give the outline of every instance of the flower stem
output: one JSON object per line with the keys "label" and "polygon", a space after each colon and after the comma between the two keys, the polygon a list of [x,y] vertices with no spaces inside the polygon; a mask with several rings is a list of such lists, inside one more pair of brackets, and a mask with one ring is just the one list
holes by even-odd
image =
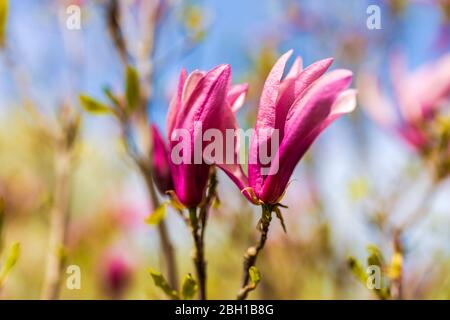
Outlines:
{"label": "flower stem", "polygon": [[189,209],[189,221],[191,228],[195,249],[193,257],[194,263],[199,284],[199,297],[202,301],[207,299],[207,270],[205,256],[205,243],[204,239],[208,216],[210,207],[217,197],[216,191],[217,183],[216,171],[212,167],[210,174],[208,190],[205,200],[199,208],[199,212],[197,217],[197,208],[193,208]]}
{"label": "flower stem", "polygon": [[267,239],[269,228],[271,220],[272,210],[272,206],[263,204],[261,207],[262,209],[262,216],[259,222],[258,226],[260,233],[260,238],[258,243],[254,246],[248,248],[244,256],[243,270],[243,274],[241,288],[237,296],[237,300],[245,300],[250,292],[254,290],[256,286],[249,283],[250,281],[249,269],[255,265],[258,256],[260,252],[264,247],[265,243]]}
{"label": "flower stem", "polygon": [[64,266],[66,234],[68,222],[70,189],[70,181],[71,155],[69,150],[64,149],[56,152],[55,167],[55,179],[56,183],[54,189],[54,202],[50,214],[50,232],[48,256],[43,287],[41,295],[41,299],[46,300],[53,300],[58,299],[60,291],[60,287],[62,271]]}
{"label": "flower stem", "polygon": [[199,284],[199,298],[202,300],[206,300],[207,295],[206,292],[206,284],[207,278],[206,267],[206,263],[204,253],[204,243],[201,229],[203,229],[199,224],[199,217],[197,217],[197,208],[190,208],[189,211],[189,217],[194,244],[195,249],[194,250],[193,259]]}

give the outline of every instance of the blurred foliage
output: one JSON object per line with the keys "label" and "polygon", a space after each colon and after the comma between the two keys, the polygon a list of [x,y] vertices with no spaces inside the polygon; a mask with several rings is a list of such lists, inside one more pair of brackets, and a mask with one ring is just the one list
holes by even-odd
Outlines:
{"label": "blurred foliage", "polygon": [[4,46],[5,42],[7,28],[8,16],[8,11],[9,1],[7,0],[0,0],[0,46]]}
{"label": "blurred foliage", "polygon": [[[414,242],[403,251],[389,249],[392,241],[390,232],[377,232],[389,224],[393,207],[389,197],[396,186],[403,193],[407,187],[397,181],[379,186],[388,173],[372,170],[373,161],[366,161],[367,149],[371,143],[364,139],[368,125],[362,117],[356,115],[346,126],[350,132],[346,137],[329,135],[332,146],[339,145],[337,154],[331,153],[326,141],[307,155],[283,201],[287,206],[278,217],[282,223],[272,224],[265,250],[250,273],[252,282],[259,287],[251,293],[251,299],[338,299],[389,298],[391,282],[402,275],[405,298],[449,299],[450,285],[448,247],[441,247],[448,237],[448,231],[442,231],[448,220],[430,217],[430,223],[419,224],[405,240]],[[191,261],[192,240],[177,212],[179,204],[172,202],[170,206],[165,203],[150,214],[144,183],[122,148],[117,143],[122,133],[111,117],[90,118],[87,113],[80,122],[81,138],[73,176],[70,206],[71,214],[65,254],[68,264],[80,265],[83,289],[71,291],[62,285],[62,298],[73,299],[176,299],[193,299],[198,289]],[[42,284],[48,241],[49,211],[53,203],[55,146],[40,129],[36,118],[8,99],[2,99],[0,127],[0,215],[0,276],[1,298],[38,299]],[[250,90],[246,105],[239,113],[246,127],[253,125],[264,81],[279,53],[293,43],[298,44],[309,61],[329,55],[336,56],[336,65],[350,65],[357,71],[375,46],[388,45],[389,41],[378,34],[370,39],[362,32],[339,27],[350,20],[347,12],[333,12],[335,19],[296,1],[282,7],[279,14],[271,20],[262,19],[261,29],[247,31],[255,36],[239,48],[229,48],[222,37],[230,36],[214,29],[214,15],[200,4],[188,1],[178,8],[163,9],[158,21],[175,17],[188,41],[188,51],[172,52],[174,46],[159,54],[171,63],[152,66],[156,70],[190,62],[193,44],[216,39],[226,52],[245,51],[242,70],[233,66],[234,75],[250,83]],[[224,177],[219,175],[220,203],[215,199],[205,236],[208,267],[208,291],[212,299],[234,298],[240,285],[242,254],[255,239],[258,213]],[[114,81],[108,78],[101,80],[108,85],[100,95],[74,93],[68,99],[89,113],[111,115],[117,118],[140,107],[142,91],[142,67],[135,61],[129,62],[128,56],[138,44],[128,43],[117,26],[126,18],[118,16],[118,1],[112,1],[107,19],[117,47],[122,48],[123,59],[137,67],[128,66]],[[163,219],[168,223],[179,261],[179,275],[184,275],[180,292],[170,288],[162,273],[147,269],[164,270],[155,226]],[[117,249],[118,255],[132,261],[123,294],[116,296],[109,292],[119,275],[106,258],[111,249]],[[366,267],[371,265],[381,266],[384,289],[368,291]],[[450,133],[448,117],[442,116],[433,125],[437,145],[445,146]],[[35,74],[29,85],[44,98],[42,113],[51,119],[46,93],[71,90],[46,89]],[[345,163],[353,175],[333,176],[328,168],[338,171],[338,158],[347,152],[356,160]],[[8,1],[0,0],[0,43],[4,43],[8,12]],[[412,184],[425,169],[412,160],[415,174],[397,172],[407,185]],[[37,70],[46,74],[59,74],[42,52],[32,53],[45,62]],[[450,171],[450,161],[444,153],[435,154],[442,176]],[[407,9],[408,2],[395,0],[388,2],[395,18]],[[156,101],[148,104],[162,130],[158,111],[165,111],[168,102]],[[107,36],[87,24],[83,29],[97,38],[89,38],[88,47]],[[375,147],[377,160],[389,152],[383,145]],[[5,70],[4,91],[9,94],[11,78]],[[377,223],[367,223],[373,211],[377,211]],[[101,60],[86,65],[98,72]],[[158,37],[164,40],[167,30],[160,27]],[[168,80],[158,74],[155,78],[170,87]],[[380,246],[368,246],[366,254],[363,247],[372,240]],[[88,4],[86,10],[99,10],[94,4]],[[406,195],[406,202],[413,202],[415,195]],[[162,95],[159,87],[155,86],[154,96]],[[41,14],[48,15],[47,1]],[[348,150],[343,145],[354,145],[355,150]],[[336,198],[348,204],[344,207],[338,204]],[[80,82],[97,83],[92,79],[84,79]],[[211,51],[207,48],[202,54],[208,56]],[[448,15],[448,6],[440,5]],[[430,232],[431,221],[437,226]],[[22,33],[16,32],[18,44]],[[24,56],[24,67],[30,63]],[[321,41],[310,41],[313,36]],[[393,161],[392,170],[398,170]]]}
{"label": "blurred foliage", "polygon": [[182,284],[181,295],[185,300],[189,300],[193,299],[196,295],[198,290],[198,286],[196,281],[194,279],[191,274],[187,274],[184,278]]}

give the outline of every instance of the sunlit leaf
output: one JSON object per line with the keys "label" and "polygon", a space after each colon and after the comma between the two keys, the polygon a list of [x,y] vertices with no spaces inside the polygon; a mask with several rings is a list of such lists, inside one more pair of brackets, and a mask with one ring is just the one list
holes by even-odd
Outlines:
{"label": "sunlit leaf", "polygon": [[215,196],[212,203],[212,208],[215,209],[219,209],[221,205],[221,202],[219,197]]}
{"label": "sunlit leaf", "polygon": [[198,290],[198,285],[196,281],[192,276],[191,274],[187,274],[183,280],[181,292],[183,299],[188,300],[189,300],[193,299],[196,294]]}
{"label": "sunlit leaf", "polygon": [[8,18],[8,10],[9,5],[8,0],[0,0],[0,46],[4,46],[6,38],[6,33]]}
{"label": "sunlit leaf", "polygon": [[399,279],[401,275],[403,266],[403,255],[399,252],[394,252],[393,256],[392,256],[390,265],[387,273],[390,278],[396,280],[394,279]]}
{"label": "sunlit leaf", "polygon": [[359,280],[365,285],[367,280],[367,275],[364,269],[361,264],[357,259],[353,257],[349,257],[347,260],[347,262],[351,270],[355,277]]}
{"label": "sunlit leaf", "polygon": [[176,291],[172,289],[166,280],[161,273],[156,271],[150,268],[149,272],[153,280],[155,285],[163,291],[166,295],[172,299],[179,299],[179,297]]}
{"label": "sunlit leaf", "polygon": [[166,214],[166,208],[167,204],[165,203],[163,203],[149,216],[145,219],[145,223],[152,225],[156,225],[158,224],[165,218]]}
{"label": "sunlit leaf", "polygon": [[14,242],[9,250],[8,255],[7,253],[6,259],[0,270],[0,288],[2,287],[8,275],[16,263],[19,257],[20,253],[20,243],[16,242]]}
{"label": "sunlit leaf", "polygon": [[126,70],[126,96],[127,108],[130,112],[131,111],[135,110],[138,105],[140,97],[139,77],[137,71],[133,67],[129,66],[128,66]]}
{"label": "sunlit leaf", "polygon": [[255,266],[251,266],[253,267],[250,267],[249,272],[248,270],[249,274],[251,283],[255,285],[255,286],[259,283],[261,279],[261,275],[259,270]]}
{"label": "sunlit leaf", "polygon": [[368,255],[367,262],[368,266],[376,265],[377,266],[382,267],[384,264],[384,259],[382,254],[379,248],[376,246],[372,244],[367,246],[367,250],[369,253],[369,257]]}
{"label": "sunlit leaf", "polygon": [[98,114],[105,114],[111,112],[112,110],[106,105],[86,95],[81,94],[79,97],[80,103],[84,110],[91,113]]}

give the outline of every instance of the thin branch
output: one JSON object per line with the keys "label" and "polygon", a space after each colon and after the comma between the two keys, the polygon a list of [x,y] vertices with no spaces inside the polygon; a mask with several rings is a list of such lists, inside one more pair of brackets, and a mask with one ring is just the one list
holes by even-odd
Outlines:
{"label": "thin branch", "polygon": [[[147,187],[149,198],[155,210],[159,205],[159,200],[154,186],[152,174],[153,170],[151,160],[151,156],[152,148],[149,147],[140,154],[136,154],[130,147],[126,130],[131,125],[129,117],[119,117],[119,122],[121,129],[127,152],[138,168],[145,181]],[[124,68],[126,68],[129,62],[129,57],[126,40],[122,32],[120,24],[121,16],[119,5],[117,0],[110,0],[107,9],[107,20],[109,31]],[[165,219],[158,224],[158,233],[161,245],[161,250],[166,264],[168,281],[172,288],[177,289],[178,285],[177,267],[174,247],[170,239],[168,232],[167,224]],[[136,120],[135,125],[148,136],[150,135],[149,130],[147,113],[146,109],[150,98],[152,78],[151,67],[147,70],[141,71],[141,76],[140,91],[141,95],[140,100],[139,116]],[[153,52],[154,26],[157,21],[150,20],[149,33],[152,34],[146,37],[146,41],[145,50],[140,54],[139,59],[150,59],[151,64]]]}
{"label": "thin branch", "polygon": [[270,224],[271,220],[272,209],[270,206],[262,205],[262,216],[259,223],[259,230],[261,234],[259,241],[256,245],[248,248],[244,256],[243,271],[243,275],[242,279],[241,288],[237,296],[237,300],[245,300],[250,292],[254,290],[256,287],[255,285],[250,283],[250,276],[249,271],[251,267],[255,265],[257,258],[259,254],[263,249],[267,239]]}
{"label": "thin branch", "polygon": [[69,213],[70,184],[71,160],[71,147],[59,146],[55,156],[55,173],[54,202],[50,214],[50,230],[49,245],[46,269],[41,299],[46,300],[54,300],[59,298],[61,277],[66,255],[65,250],[66,237]]}
{"label": "thin branch", "polygon": [[210,209],[217,196],[216,190],[217,184],[217,180],[215,168],[212,168],[210,174],[208,190],[205,199],[199,208],[199,213],[197,217],[197,208],[193,208],[189,210],[189,220],[195,248],[193,259],[199,284],[199,297],[202,301],[207,299],[207,263],[205,257],[205,243],[204,239],[207,222]]}

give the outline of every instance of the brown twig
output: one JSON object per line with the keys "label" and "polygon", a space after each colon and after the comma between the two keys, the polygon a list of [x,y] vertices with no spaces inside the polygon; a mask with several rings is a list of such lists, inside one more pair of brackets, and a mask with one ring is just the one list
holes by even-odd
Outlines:
{"label": "brown twig", "polygon": [[80,119],[78,114],[70,114],[68,109],[62,108],[60,123],[61,133],[54,137],[55,146],[54,165],[55,182],[53,194],[54,194],[53,204],[50,213],[50,229],[49,246],[46,270],[41,298],[47,300],[52,299],[58,299],[60,291],[60,285],[62,274],[62,270],[65,264],[66,254],[65,250],[67,231],[69,219],[69,212],[71,188],[70,183],[71,174],[74,161],[74,152],[76,143],[78,138]]}
{"label": "brown twig", "polygon": [[262,216],[259,222],[258,228],[261,234],[259,241],[256,246],[249,247],[246,252],[244,256],[243,271],[243,275],[242,279],[241,288],[237,296],[237,300],[245,300],[250,292],[256,288],[256,285],[250,283],[250,276],[249,271],[251,267],[255,265],[258,256],[260,252],[264,247],[265,243],[267,239],[269,228],[271,220],[272,211],[273,207],[262,204],[261,209],[262,207]]}
{"label": "brown twig", "polygon": [[62,142],[61,145],[57,147],[57,151],[55,155],[55,174],[54,197],[54,202],[50,214],[50,230],[49,245],[46,269],[41,299],[46,300],[51,300],[58,299],[60,290],[61,275],[65,259],[65,252],[66,232],[68,223],[69,211],[70,185],[71,159],[71,148],[68,146],[64,146]]}
{"label": "brown twig", "polygon": [[[176,264],[175,250],[169,236],[166,221],[162,220],[158,225],[158,233],[161,246],[161,249],[166,265],[168,281],[172,288],[176,290],[178,287],[178,278]],[[150,163],[147,162],[136,160],[141,173],[145,180],[150,199],[152,203],[153,208],[155,209],[159,207],[160,203],[154,186],[151,168],[152,167],[146,163]]]}
{"label": "brown twig", "polygon": [[206,276],[207,278],[206,269],[206,264],[204,256],[204,249],[203,242],[201,238],[201,228],[197,214],[197,208],[189,208],[189,214],[191,230],[194,242],[194,248],[193,259],[199,284],[199,298],[202,300],[206,300]]}
{"label": "brown twig", "polygon": [[205,243],[204,239],[208,216],[209,211],[213,202],[217,197],[216,190],[217,184],[217,180],[215,168],[212,168],[210,174],[208,190],[205,199],[199,208],[199,213],[197,217],[197,208],[191,208],[189,211],[189,221],[194,242],[195,251],[194,252],[193,259],[199,284],[199,297],[202,301],[207,299],[207,265],[205,257]]}
{"label": "brown twig", "polygon": [[[151,160],[151,156],[152,148],[149,147],[140,154],[136,154],[130,147],[126,130],[131,126],[131,120],[129,116],[122,115],[118,117],[127,152],[138,168],[146,184],[150,200],[154,210],[160,205],[153,181],[153,170]],[[123,34],[120,26],[121,14],[119,5],[117,0],[110,0],[107,7],[107,22],[110,35],[124,67],[127,68],[129,61],[129,53],[127,47],[126,39]],[[178,281],[175,250],[168,233],[167,223],[163,220],[158,225],[158,233],[161,246],[161,250],[166,264],[168,281],[173,289],[178,289]],[[134,124],[148,136],[150,135],[149,131],[147,112],[146,108],[151,97],[151,88],[152,78],[151,67],[146,70],[140,70],[141,81],[140,86],[140,92],[141,96],[138,110],[139,114]],[[153,43],[156,21],[153,19],[149,19],[148,34],[144,40],[144,50],[140,52],[139,60],[149,59],[151,64],[153,53]]]}
{"label": "brown twig", "polygon": [[401,230],[395,230],[393,237],[393,248],[394,252],[393,259],[392,263],[396,265],[394,267],[396,270],[396,277],[392,281],[390,291],[392,299],[397,300],[402,300],[403,298],[402,286],[403,278],[403,253],[404,255],[403,246],[401,240]]}

